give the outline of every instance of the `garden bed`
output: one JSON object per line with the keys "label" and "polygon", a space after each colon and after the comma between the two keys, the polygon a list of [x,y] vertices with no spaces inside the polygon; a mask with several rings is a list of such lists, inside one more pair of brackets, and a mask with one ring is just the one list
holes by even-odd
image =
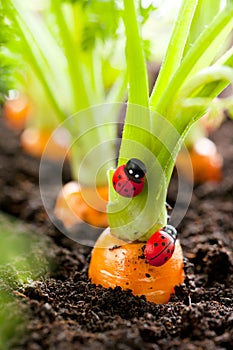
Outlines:
{"label": "garden bed", "polygon": [[[177,288],[169,303],[164,305],[157,305],[147,302],[144,297],[134,297],[130,291],[123,292],[120,288],[108,289],[93,285],[88,279],[87,273],[91,249],[74,242],[58,231],[50,221],[43,207],[40,196],[38,175],[40,162],[23,153],[20,147],[19,136],[13,133],[1,123],[0,136],[0,162],[1,166],[0,185],[0,202],[1,210],[20,219],[34,231],[36,235],[46,236],[49,249],[53,250],[52,271],[41,280],[25,286],[16,291],[18,301],[29,309],[27,332],[16,341],[14,349],[36,350],[45,349],[53,350],[86,349],[117,349],[121,350],[136,349],[179,349],[183,350],[206,349],[233,349],[233,269],[231,253],[233,246],[233,179],[233,123],[227,119],[216,133],[212,136],[224,158],[223,181],[220,185],[208,184],[200,185],[195,187],[190,206],[184,219],[177,229],[184,250],[186,275],[185,284]],[[176,179],[174,174],[171,184],[168,201],[174,204]],[[65,182],[70,180],[69,168],[66,164],[63,173]],[[57,165],[48,163],[49,168]]]}

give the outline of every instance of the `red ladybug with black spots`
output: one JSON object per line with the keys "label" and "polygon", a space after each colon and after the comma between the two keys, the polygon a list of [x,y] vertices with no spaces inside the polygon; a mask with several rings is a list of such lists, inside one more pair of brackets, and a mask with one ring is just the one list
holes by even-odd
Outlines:
{"label": "red ladybug with black spots", "polygon": [[133,197],[141,193],[144,187],[145,180],[146,168],[144,164],[139,160],[135,158],[132,158],[125,164],[117,168],[113,175],[112,181],[114,189],[122,196],[127,197]]}
{"label": "red ladybug with black spots", "polygon": [[175,242],[177,237],[177,233],[176,229],[172,226],[171,225],[167,225],[159,231],[155,232],[150,238],[147,242],[146,245],[144,252],[146,258],[149,263],[150,264],[157,267],[161,266],[164,264],[171,258],[175,248]]}

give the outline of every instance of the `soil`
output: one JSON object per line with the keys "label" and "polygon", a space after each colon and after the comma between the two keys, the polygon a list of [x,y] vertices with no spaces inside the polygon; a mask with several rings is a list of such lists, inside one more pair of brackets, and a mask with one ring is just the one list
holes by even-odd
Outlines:
{"label": "soil", "polygon": [[[128,291],[123,291],[119,288],[107,289],[94,285],[88,280],[87,273],[91,248],[77,243],[68,238],[53,225],[48,217],[41,201],[38,183],[39,160],[26,155],[20,147],[19,135],[7,129],[1,121],[0,138],[0,206],[1,210],[18,218],[33,229],[34,233],[46,236],[54,258],[52,271],[41,280],[21,287],[16,294],[20,302],[30,310],[27,322],[27,332],[14,342],[13,350],[39,350],[44,349],[55,350],[114,349],[118,350],[141,349],[155,350],[162,349],[198,350],[203,349],[229,350],[233,348],[233,265],[231,256],[233,244],[233,179],[233,123],[227,119],[220,128],[212,136],[224,158],[223,179],[222,184],[204,184],[195,187],[187,214],[178,227],[179,237],[184,251],[186,279],[184,284],[176,288],[176,292],[166,305],[157,305],[146,301],[144,297],[135,297]],[[167,201],[173,205],[176,197],[176,175],[174,171]],[[63,181],[68,182],[71,177],[67,163],[63,172]],[[48,162],[48,166],[53,168],[57,165]]]}

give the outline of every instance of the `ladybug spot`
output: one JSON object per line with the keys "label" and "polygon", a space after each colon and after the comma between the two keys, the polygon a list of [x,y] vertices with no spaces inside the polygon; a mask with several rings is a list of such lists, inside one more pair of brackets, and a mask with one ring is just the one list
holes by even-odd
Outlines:
{"label": "ladybug spot", "polygon": [[120,187],[121,185],[122,184],[118,182],[117,186]]}
{"label": "ladybug spot", "polygon": [[137,190],[135,189],[137,188],[133,187],[133,191]]}
{"label": "ladybug spot", "polygon": [[125,190],[123,191],[127,193],[128,191],[128,189],[123,189]]}
{"label": "ladybug spot", "polygon": [[170,253],[170,249],[169,250],[168,248],[167,253]]}
{"label": "ladybug spot", "polygon": [[114,180],[113,183],[114,187],[116,184],[116,182]]}
{"label": "ladybug spot", "polygon": [[157,241],[155,244],[154,242],[154,247],[157,247],[158,245]]}
{"label": "ladybug spot", "polygon": [[161,236],[161,239],[165,239],[165,237],[163,236]]}
{"label": "ladybug spot", "polygon": [[162,246],[165,246],[165,242],[162,242]]}
{"label": "ladybug spot", "polygon": [[168,257],[166,257],[165,256],[164,261],[167,261],[168,259]]}
{"label": "ladybug spot", "polygon": [[121,179],[121,175],[118,175],[118,179]]}

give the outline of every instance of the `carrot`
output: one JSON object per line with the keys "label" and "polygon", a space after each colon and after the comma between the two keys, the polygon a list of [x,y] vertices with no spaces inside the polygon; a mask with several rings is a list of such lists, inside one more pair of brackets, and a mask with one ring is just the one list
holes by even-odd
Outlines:
{"label": "carrot", "polygon": [[61,220],[66,228],[70,228],[76,224],[84,221],[94,226],[101,227],[105,228],[108,224],[106,210],[106,206],[108,195],[108,190],[107,186],[97,187],[98,188],[86,187],[82,187],[78,182],[73,181],[66,184],[58,195],[54,211],[55,215]]}
{"label": "carrot", "polygon": [[25,125],[26,121],[28,117],[29,111],[30,108],[28,99],[25,95],[21,94],[16,97],[11,99],[11,98],[6,100],[3,107],[3,117],[10,128],[17,130],[22,130]]}
{"label": "carrot", "polygon": [[[175,287],[184,281],[183,256],[179,241],[171,240],[172,250],[168,249],[169,237],[161,233],[168,226],[165,204],[167,190],[177,154],[191,126],[202,117],[214,98],[233,80],[233,69],[221,65],[226,63],[232,65],[232,58],[227,55],[221,58],[220,66],[212,65],[220,41],[225,40],[233,25],[233,5],[219,12],[211,12],[210,20],[200,26],[196,25],[196,18],[210,9],[210,5],[200,0],[200,13],[197,1],[189,0],[182,1],[158,77],[151,93],[149,95],[144,52],[140,34],[141,29],[138,25],[137,7],[134,0],[124,0],[123,14],[126,37],[126,59],[128,78],[128,100],[117,167],[118,183],[114,177],[115,171],[110,169],[108,173],[109,183],[109,203],[107,208],[110,227],[99,237],[93,250],[89,270],[89,276],[93,283],[108,287],[120,286],[124,289],[131,289],[134,295],[145,295],[148,301],[159,303],[167,303]],[[132,192],[130,199],[123,195],[133,177],[133,169],[126,168],[129,161],[134,158],[139,159],[147,168],[145,183],[140,189],[140,193]],[[189,35],[191,30],[196,32],[198,28],[197,34]]]}
{"label": "carrot", "polygon": [[109,226],[100,236],[97,241],[93,250],[89,270],[89,277],[94,284],[100,284],[105,288],[119,286],[124,290],[128,289],[132,290],[133,294],[138,296],[145,295],[148,301],[158,303],[166,303],[174,291],[174,287],[180,284],[184,281],[183,260],[183,255],[179,240],[176,241],[175,250],[170,260],[164,265],[157,267],[150,265],[145,258],[144,254],[145,242],[138,242],[128,243],[112,235]]}
{"label": "carrot", "polygon": [[29,127],[22,132],[21,139],[21,144],[24,150],[31,155],[37,157],[41,157],[46,148],[46,157],[52,160],[57,160],[61,159],[61,160],[65,158],[68,150],[68,144],[63,143],[59,143],[53,136],[51,131],[43,130],[33,127]]}
{"label": "carrot", "polygon": [[[210,140],[206,138],[202,138],[195,143],[194,147],[190,150],[189,154],[191,162],[193,174],[193,180],[195,184],[207,182],[220,182],[222,178],[222,168],[223,160],[221,155],[217,151],[215,144]],[[180,170],[182,175],[188,180],[192,179],[191,178],[191,169],[187,165],[187,153],[185,154],[181,151],[177,157],[176,164]]]}

